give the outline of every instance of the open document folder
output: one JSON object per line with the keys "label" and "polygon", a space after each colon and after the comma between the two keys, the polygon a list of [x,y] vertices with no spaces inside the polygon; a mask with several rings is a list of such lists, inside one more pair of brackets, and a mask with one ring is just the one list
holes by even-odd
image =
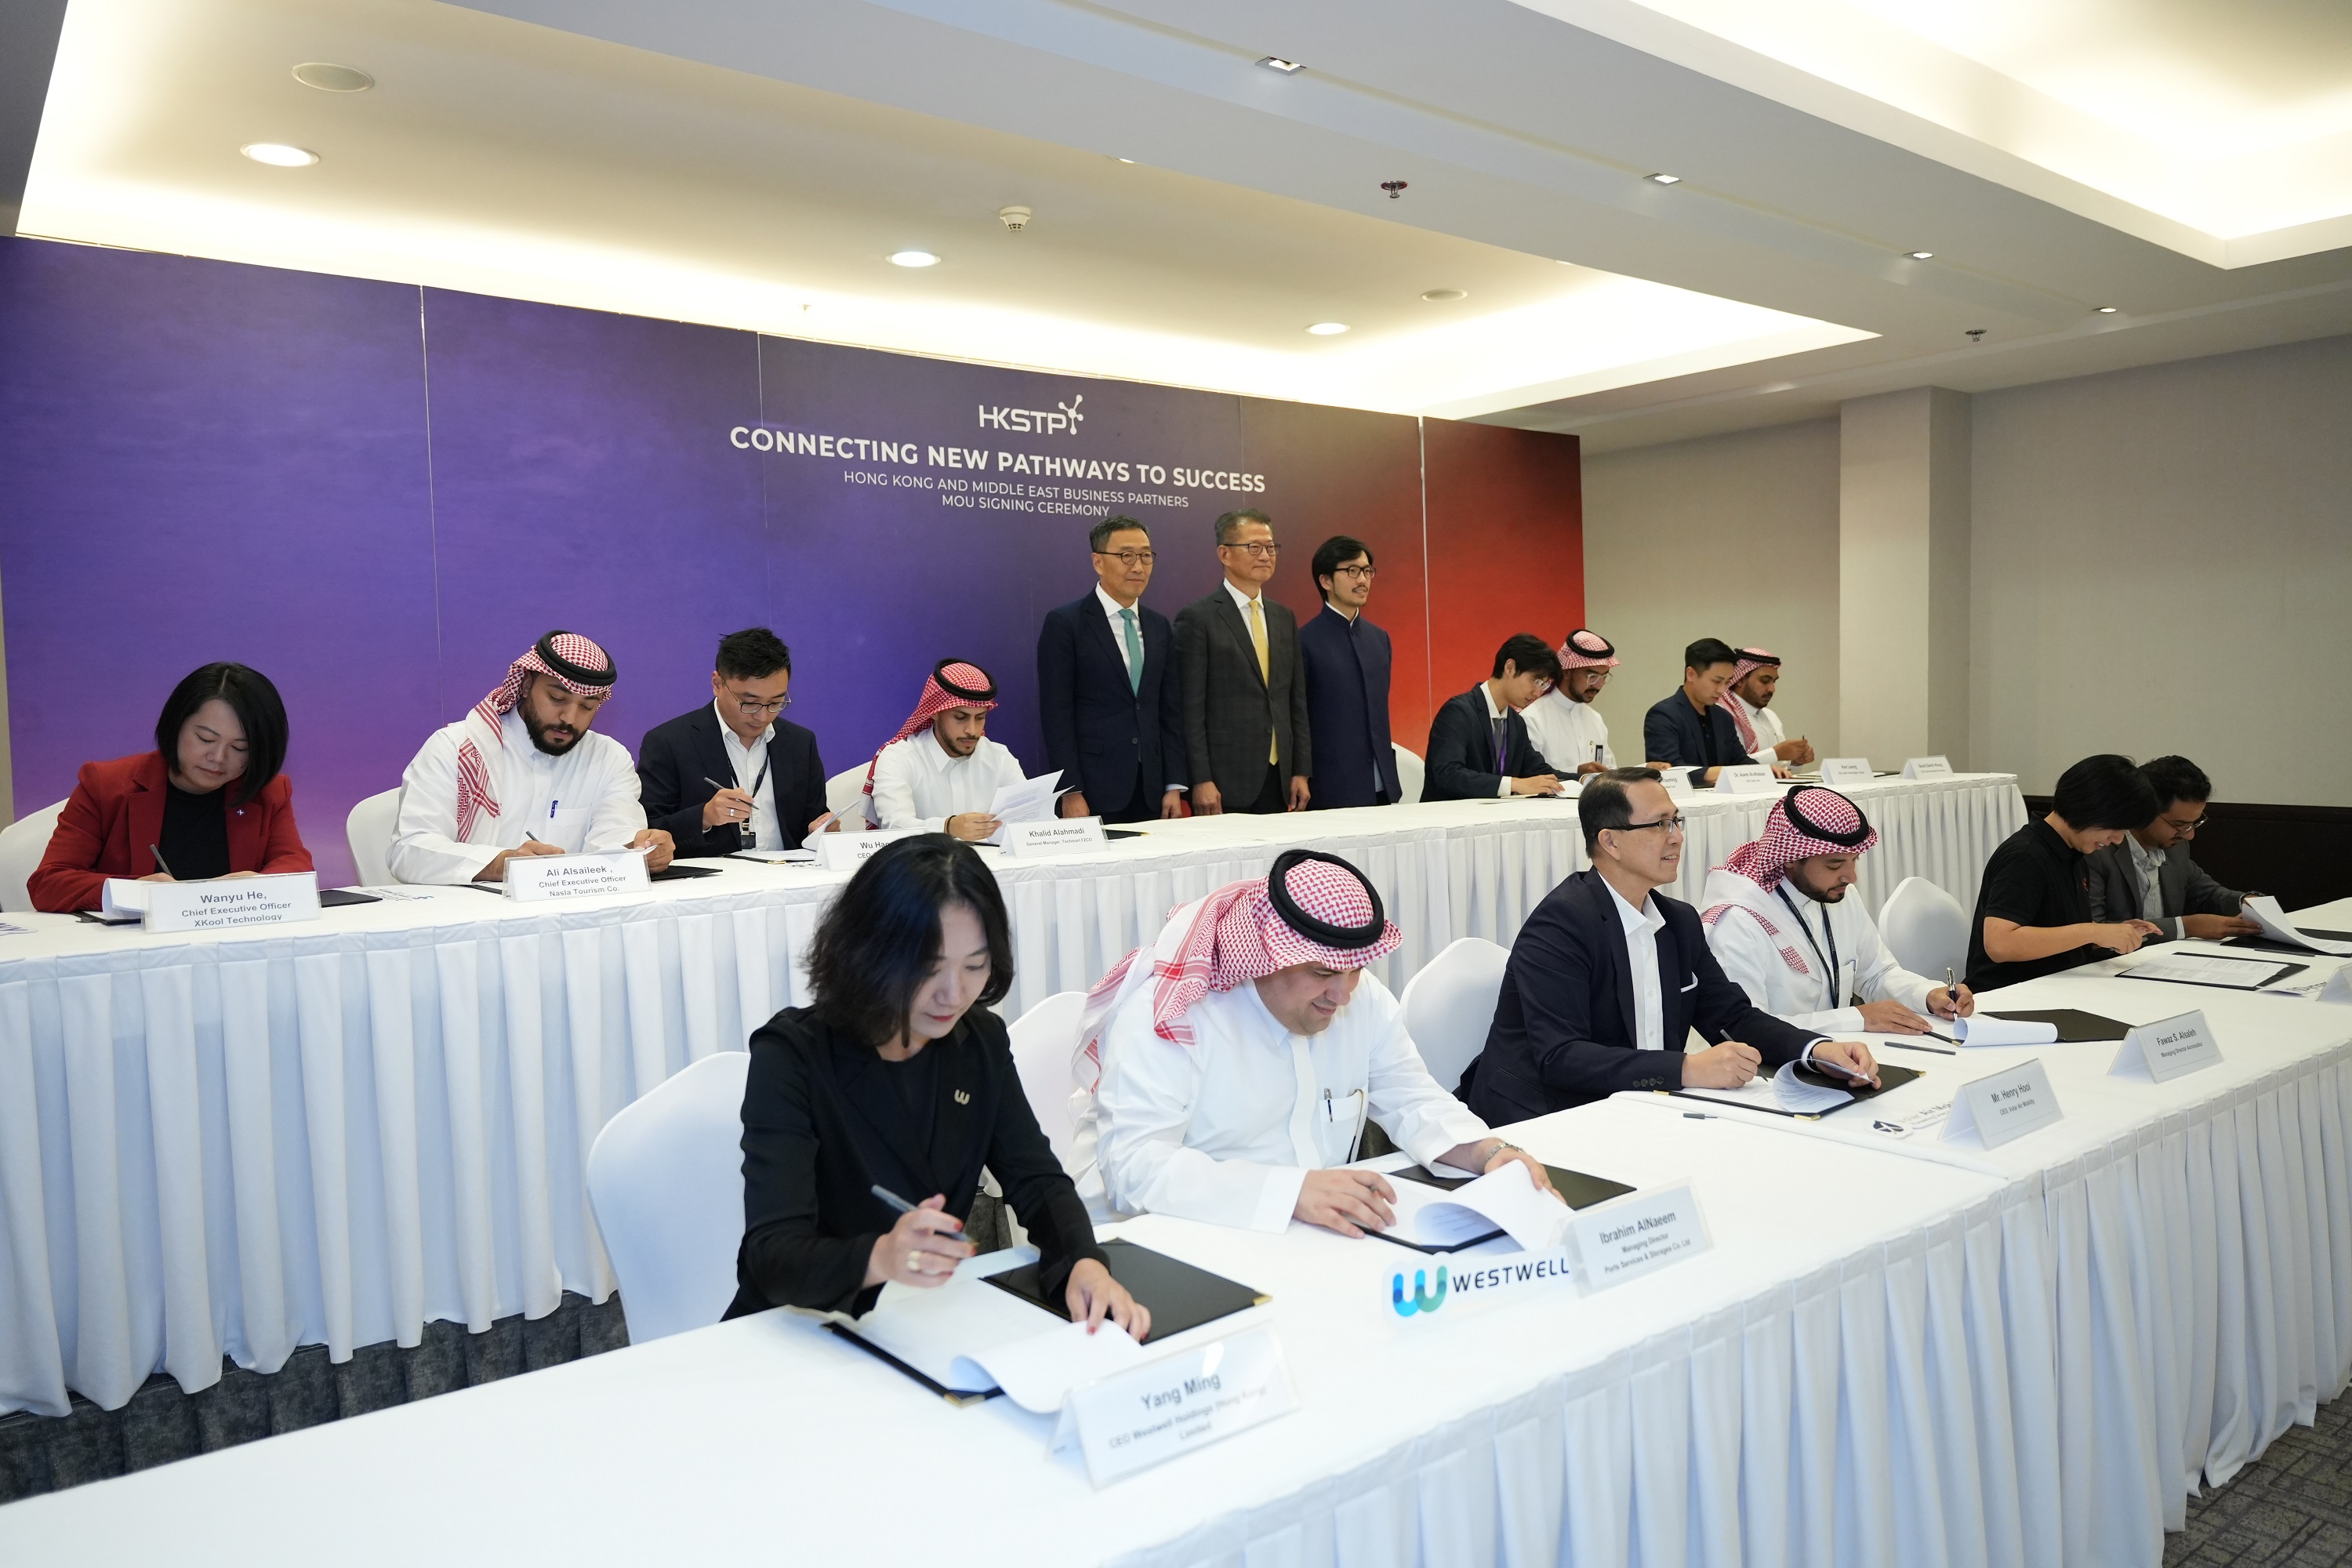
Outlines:
{"label": "open document folder", "polygon": [[1147,1359],[1144,1350],[1121,1330],[1107,1322],[1094,1334],[986,1281],[986,1274],[1035,1262],[1035,1249],[1024,1247],[966,1260],[945,1284],[929,1289],[887,1282],[874,1309],[860,1319],[829,1319],[828,1327],[893,1362],[955,1403],[969,1403],[1001,1391],[1026,1409],[1049,1414],[1059,1410],[1069,1390]]}
{"label": "open document folder", "polygon": [[1536,1187],[1525,1166],[1514,1161],[1453,1190],[1442,1190],[1408,1180],[1394,1182],[1396,1224],[1388,1231],[1371,1233],[1424,1252],[1449,1251],[1507,1236],[1526,1251],[1543,1251],[1559,1245],[1570,1215],[1566,1204]]}

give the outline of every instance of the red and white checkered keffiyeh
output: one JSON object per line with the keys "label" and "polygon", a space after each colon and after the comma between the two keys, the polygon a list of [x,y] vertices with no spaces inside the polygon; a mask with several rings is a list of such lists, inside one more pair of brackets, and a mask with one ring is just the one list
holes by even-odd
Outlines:
{"label": "red and white checkered keffiyeh", "polygon": [[1758,738],[1753,725],[1732,689],[1756,670],[1766,668],[1776,668],[1782,662],[1780,657],[1761,648],[1747,647],[1735,650],[1738,656],[1733,677],[1717,703],[1733,718],[1744,753],[1752,755],[1756,749]]}
{"label": "red and white checkered keffiyeh", "polygon": [[460,742],[457,771],[456,838],[465,842],[480,816],[499,817],[499,810],[481,743],[503,749],[503,717],[516,708],[528,675],[544,675],[581,696],[609,696],[616,675],[610,657],[598,644],[584,637],[561,630],[547,634],[511,664],[502,683],[481,700],[467,715],[467,737]]}
{"label": "red and white checkered keffiyeh", "polygon": [[870,800],[873,793],[875,767],[883,750],[926,729],[939,713],[961,707],[990,710],[996,706],[996,687],[991,677],[981,668],[965,660],[941,659],[926,682],[918,705],[898,731],[876,753],[870,763],[862,793]]}
{"label": "red and white checkered keffiyeh", "polygon": [[[1084,1063],[1077,1079],[1089,1086],[1100,1077],[1100,1037],[1120,1005],[1148,984],[1152,988],[1153,1033],[1174,1044],[1190,1047],[1194,1037],[1183,1016],[1211,992],[1225,992],[1295,965],[1318,963],[1339,969],[1364,968],[1401,944],[1402,931],[1385,915],[1376,891],[1360,871],[1346,861],[1318,852],[1294,850],[1278,857],[1268,879],[1235,881],[1172,911],[1168,924],[1150,949],[1138,948],[1122,959],[1088,993],[1081,1021],[1076,1054]],[[1278,881],[1294,913],[1281,909],[1270,888]]]}
{"label": "red and white checkered keffiyeh", "polygon": [[1613,647],[1598,634],[1585,627],[1570,632],[1557,651],[1562,669],[1587,668],[1610,668],[1617,667],[1620,661],[1614,653]]}
{"label": "red and white checkered keffiyeh", "polygon": [[[1762,836],[1738,848],[1709,879],[1710,897],[1718,890],[1724,871],[1745,880],[1761,893],[1776,888],[1796,862],[1821,855],[1860,855],[1875,845],[1878,835],[1854,804],[1838,792],[1818,785],[1798,785],[1772,805]],[[1713,927],[1735,909],[1753,917],[1773,940],[1785,963],[1799,974],[1811,973],[1802,954],[1784,937],[1767,900],[1725,898],[1712,902],[1702,913],[1703,923]]]}

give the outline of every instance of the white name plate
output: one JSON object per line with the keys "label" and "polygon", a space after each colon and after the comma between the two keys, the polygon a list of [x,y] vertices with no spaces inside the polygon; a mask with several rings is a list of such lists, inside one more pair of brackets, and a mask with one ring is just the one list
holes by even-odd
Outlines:
{"label": "white name plate", "polygon": [[321,913],[315,871],[248,878],[147,884],[144,930],[152,932],[216,930],[320,920]]}
{"label": "white name plate", "polygon": [[1449,1304],[1473,1306],[1567,1281],[1574,1275],[1574,1257],[1567,1247],[1538,1252],[1496,1255],[1490,1263],[1475,1257],[1458,1255],[1434,1261],[1435,1289],[1430,1289],[1431,1268],[1421,1263],[1410,1267],[1412,1284],[1408,1289],[1406,1269],[1393,1270],[1387,1300],[1392,1312],[1402,1319],[1424,1321]]}
{"label": "white name plate", "polygon": [[551,856],[512,857],[505,862],[503,873],[505,896],[516,901],[540,901],[619,893],[645,888],[650,884],[645,856],[635,849],[624,849]]}
{"label": "white name plate", "polygon": [[2317,1000],[2334,1004],[2352,1004],[2352,963],[2338,967],[2317,994]]}
{"label": "white name plate", "polygon": [[2130,1029],[2111,1067],[2109,1076],[2147,1077],[2158,1084],[2219,1064],[2222,1058],[2200,1009]]}
{"label": "white name plate", "polygon": [[1723,767],[1718,773],[1716,786],[1718,793],[1741,795],[1775,793],[1780,784],[1769,765],[1750,763]]}
{"label": "white name plate", "polygon": [[869,829],[815,835],[807,842],[814,846],[818,866],[826,870],[853,871],[885,845],[915,835],[912,829]]}
{"label": "white name plate", "polygon": [[1916,757],[1906,760],[1901,774],[1906,780],[1934,780],[1949,779],[1955,776],[1955,773],[1947,756],[1939,754],[1931,756]]}
{"label": "white name plate", "polygon": [[1966,1083],[1955,1100],[1944,1128],[1943,1140],[1957,1142],[1973,1134],[1988,1151],[2062,1119],[2063,1114],[2039,1058],[2022,1065]]}
{"label": "white name plate", "polygon": [[995,841],[998,847],[1008,856],[1031,858],[1085,851],[1108,843],[1101,818],[1097,816],[1078,818],[1060,818],[1004,824],[1000,826]]}
{"label": "white name plate", "polygon": [[1100,1379],[1069,1394],[1054,1444],[1057,1449],[1074,1435],[1097,1489],[1286,1414],[1297,1407],[1279,1342],[1270,1325],[1244,1331]]}
{"label": "white name plate", "polygon": [[1871,784],[1875,774],[1868,757],[1826,758],[1821,763],[1820,774],[1822,784],[1832,787],[1845,787]]}
{"label": "white name plate", "polygon": [[1600,1291],[1710,1250],[1711,1240],[1693,1189],[1687,1184],[1638,1192],[1577,1213],[1569,1228],[1569,1247],[1574,1256],[1577,1279],[1586,1294]]}

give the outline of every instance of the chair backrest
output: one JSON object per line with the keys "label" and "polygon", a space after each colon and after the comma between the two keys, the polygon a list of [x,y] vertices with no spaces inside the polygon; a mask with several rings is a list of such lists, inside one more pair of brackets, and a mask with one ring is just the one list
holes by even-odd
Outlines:
{"label": "chair backrest", "polygon": [[62,800],[0,828],[0,911],[28,912],[34,909],[27,887],[30,875],[42,859],[67,802]]}
{"label": "chair backrest", "polygon": [[1425,765],[1421,756],[1401,744],[1391,742],[1399,779],[1402,804],[1415,804],[1422,799],[1425,771]]}
{"label": "chair backrest", "polygon": [[586,1163],[586,1184],[593,1215],[616,1277],[630,1342],[637,1343],[719,1322],[737,1291],[736,1258],[745,1226],[740,1114],[751,1057],[746,1051],[722,1051],[691,1064],[616,1114],[598,1134]]}
{"label": "chair backrest", "polygon": [[857,802],[863,791],[865,780],[869,763],[862,763],[831,776],[826,782],[826,805],[829,812],[846,815]]}
{"label": "chair backrest", "polygon": [[1409,981],[1401,999],[1406,1027],[1428,1070],[1442,1089],[1454,1092],[1470,1063],[1480,1054],[1488,1033],[1509,954],[1507,949],[1485,939],[1469,937],[1451,943]]}
{"label": "chair backrest", "polygon": [[1008,1027],[1012,1051],[1025,1096],[1057,1159],[1068,1169],[1074,1131],[1070,1097],[1073,1089],[1071,1061],[1087,994],[1069,990],[1049,995],[1033,1005]]}
{"label": "chair backrest", "polygon": [[396,788],[364,798],[352,807],[347,818],[347,841],[360,886],[387,886],[394,880],[387,864],[389,846],[396,826],[401,790]]}
{"label": "chair backrest", "polygon": [[1881,934],[1891,954],[1903,968],[1939,982],[1946,968],[1965,975],[1969,948],[1967,911],[1946,890],[1925,878],[1907,877],[1888,898],[1880,913]]}

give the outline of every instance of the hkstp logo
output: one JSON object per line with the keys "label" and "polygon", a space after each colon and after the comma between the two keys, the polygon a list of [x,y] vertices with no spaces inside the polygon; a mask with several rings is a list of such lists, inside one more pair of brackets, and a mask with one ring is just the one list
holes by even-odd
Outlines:
{"label": "hkstp logo", "polygon": [[1392,1277],[1392,1306],[1399,1316],[1410,1318],[1416,1313],[1433,1313],[1440,1309],[1445,1301],[1448,1289],[1447,1268],[1441,1265],[1437,1270],[1436,1290],[1433,1298],[1427,1293],[1427,1276],[1424,1270],[1415,1270],[1413,1294],[1410,1302],[1406,1300],[1403,1275],[1400,1272]]}
{"label": "hkstp logo", "polygon": [[1057,404],[1055,411],[978,405],[978,423],[981,427],[1036,434],[1074,434],[1085,416],[1077,408],[1084,399],[1084,394],[1077,394],[1069,402]]}

